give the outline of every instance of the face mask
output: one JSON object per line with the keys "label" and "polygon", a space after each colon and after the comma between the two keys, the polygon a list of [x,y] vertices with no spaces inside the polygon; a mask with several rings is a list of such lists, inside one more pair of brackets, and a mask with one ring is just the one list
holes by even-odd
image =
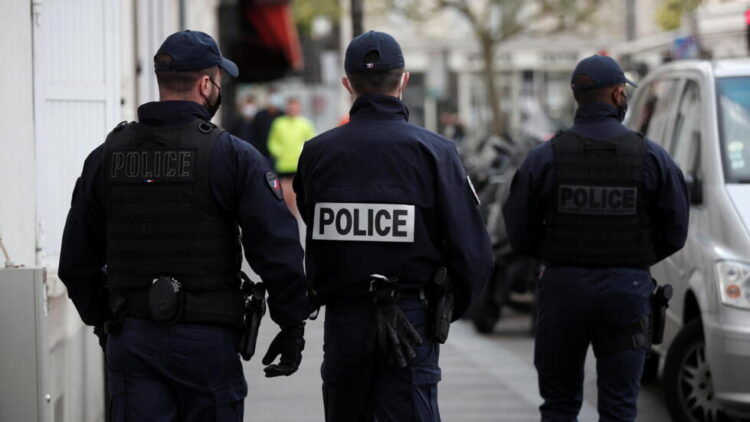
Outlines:
{"label": "face mask", "polygon": [[280,109],[283,108],[284,104],[284,99],[282,95],[277,93],[273,94],[269,97],[269,104],[275,107]]}
{"label": "face mask", "polygon": [[257,111],[257,107],[256,105],[251,103],[248,103],[243,106],[242,110],[242,114],[245,119],[250,119],[255,115]]}
{"label": "face mask", "polygon": [[628,100],[626,95],[623,91],[623,100],[622,104],[617,106],[617,117],[620,122],[623,122],[627,112],[628,108]]}
{"label": "face mask", "polygon": [[219,89],[219,93],[217,98],[214,104],[211,103],[208,97],[204,97],[206,100],[206,108],[209,114],[210,119],[214,117],[220,106],[222,101],[221,88],[211,79],[209,79],[213,85]]}

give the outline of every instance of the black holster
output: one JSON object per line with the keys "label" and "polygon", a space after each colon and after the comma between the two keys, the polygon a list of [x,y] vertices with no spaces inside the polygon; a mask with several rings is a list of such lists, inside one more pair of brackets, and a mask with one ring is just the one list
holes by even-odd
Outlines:
{"label": "black holster", "polygon": [[666,320],[666,310],[673,293],[672,285],[666,284],[662,286],[657,286],[651,296],[651,313],[650,324],[651,344],[654,345],[662,344]]}
{"label": "black holster", "polygon": [[102,332],[107,335],[118,334],[121,332],[124,319],[127,315],[127,301],[124,297],[120,296],[114,302],[111,307],[112,318],[109,320],[104,322]]}
{"label": "black holster", "polygon": [[431,286],[432,296],[432,304],[431,309],[433,321],[433,334],[436,341],[442,344],[447,340],[455,306],[455,297],[452,285],[446,267],[439,267],[433,278],[433,285]]}
{"label": "black holster", "polygon": [[261,321],[266,312],[265,286],[260,282],[255,283],[251,281],[245,272],[241,273],[242,282],[241,289],[243,296],[244,303],[243,324],[244,329],[240,340],[239,351],[241,356],[245,361],[249,361],[255,353],[258,334]]}

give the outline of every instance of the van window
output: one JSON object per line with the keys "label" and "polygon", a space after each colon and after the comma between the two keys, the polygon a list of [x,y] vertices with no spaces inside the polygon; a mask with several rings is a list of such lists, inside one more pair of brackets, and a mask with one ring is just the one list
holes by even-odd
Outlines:
{"label": "van window", "polygon": [[653,81],[645,87],[646,93],[640,96],[634,111],[637,113],[634,117],[631,124],[631,128],[646,135],[650,139],[660,144],[665,147],[668,147],[665,137],[665,129],[674,100],[674,91],[678,88],[679,79],[661,79]]}
{"label": "van window", "polygon": [[701,108],[700,93],[698,85],[695,81],[687,81],[680,99],[673,132],[670,152],[675,161],[685,174],[694,174],[700,169],[696,168],[698,161],[698,148],[700,147],[701,135]]}
{"label": "van window", "polygon": [[750,132],[750,77],[734,77],[730,78],[721,78],[717,80],[717,85],[719,109],[719,117],[722,151],[726,178],[728,182],[750,183],[750,137],[747,136]]}

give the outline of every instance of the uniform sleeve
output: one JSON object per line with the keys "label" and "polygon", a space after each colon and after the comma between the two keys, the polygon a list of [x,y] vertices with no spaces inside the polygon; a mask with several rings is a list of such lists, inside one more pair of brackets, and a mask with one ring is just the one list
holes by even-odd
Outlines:
{"label": "uniform sleeve", "polygon": [[304,181],[306,178],[307,159],[309,152],[309,145],[305,143],[299,159],[297,172],[293,180],[293,186],[296,196],[296,203],[301,217],[306,224],[308,224],[308,214],[306,204],[304,185]]}
{"label": "uniform sleeve", "polygon": [[76,183],[63,234],[58,271],[58,275],[67,288],[68,293],[84,323],[88,325],[101,325],[107,318],[107,296],[105,288],[106,279],[104,269],[106,261],[105,252],[105,227],[104,212],[98,200],[97,186],[103,159],[103,147],[99,147],[91,153],[84,163],[83,171]]}
{"label": "uniform sleeve", "polygon": [[684,246],[687,235],[689,219],[689,199],[686,185],[683,174],[676,164],[662,148],[652,142],[649,142],[649,152],[656,165],[654,171],[649,172],[649,165],[646,169],[646,177],[658,181],[654,185],[655,190],[652,195],[654,213],[652,222],[654,242],[658,262],[673,254]]}
{"label": "uniform sleeve", "polygon": [[437,207],[440,227],[442,227],[446,245],[447,266],[457,292],[454,318],[459,318],[479,295],[492,272],[494,265],[490,240],[477,208],[477,200],[455,149],[450,147],[444,152],[445,158],[438,163],[438,178]]}
{"label": "uniform sleeve", "polygon": [[508,198],[503,206],[503,216],[510,245],[514,251],[533,257],[538,257],[538,249],[541,239],[543,218],[546,212],[544,197],[545,179],[549,174],[549,165],[552,161],[545,144],[531,151],[527,156],[513,178]]}
{"label": "uniform sleeve", "polygon": [[242,243],[246,258],[252,268],[262,279],[269,293],[268,302],[272,319],[282,327],[296,326],[307,318],[310,308],[307,296],[307,285],[303,267],[303,254],[296,220],[288,210],[283,200],[274,193],[273,181],[266,178],[269,173],[274,177],[266,161],[255,148],[227,134],[217,139],[212,155],[211,186],[220,207],[235,214],[242,233]]}

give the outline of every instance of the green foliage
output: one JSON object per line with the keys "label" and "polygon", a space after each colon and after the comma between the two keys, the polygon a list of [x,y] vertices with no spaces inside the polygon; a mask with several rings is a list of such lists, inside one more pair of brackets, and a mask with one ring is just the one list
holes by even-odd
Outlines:
{"label": "green foliage", "polygon": [[341,15],[341,9],[339,0],[294,0],[292,3],[292,11],[295,22],[300,33],[309,37],[311,34],[312,24],[315,18],[319,16],[326,17],[334,23],[337,23]]}
{"label": "green foliage", "polygon": [[664,30],[674,30],[679,28],[681,24],[682,16],[695,10],[700,4],[702,0],[661,0],[656,12],[656,20],[658,25]]}

